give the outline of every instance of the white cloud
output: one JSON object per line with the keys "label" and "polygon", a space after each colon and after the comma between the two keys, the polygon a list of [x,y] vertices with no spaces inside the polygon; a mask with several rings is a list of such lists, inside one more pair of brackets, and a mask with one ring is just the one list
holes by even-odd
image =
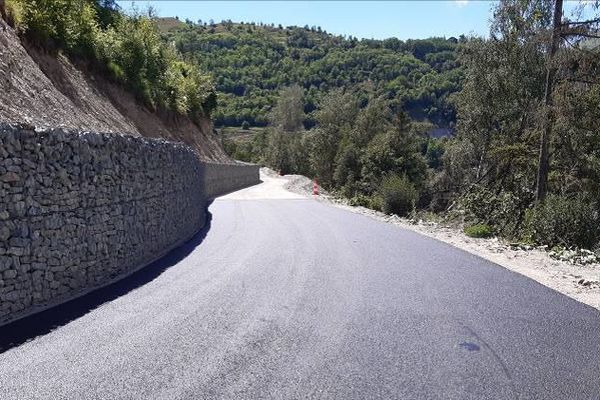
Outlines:
{"label": "white cloud", "polygon": [[469,3],[469,0],[454,0],[455,5],[461,8],[465,6]]}

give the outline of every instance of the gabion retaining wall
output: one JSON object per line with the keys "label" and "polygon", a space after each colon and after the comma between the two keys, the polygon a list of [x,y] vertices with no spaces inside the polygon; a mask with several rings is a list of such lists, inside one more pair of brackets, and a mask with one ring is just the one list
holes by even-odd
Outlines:
{"label": "gabion retaining wall", "polygon": [[192,237],[205,223],[205,206],[207,198],[258,182],[258,166],[212,165],[200,162],[192,149],[185,145],[159,140],[122,135],[68,131],[61,129],[38,131],[29,126],[0,124],[0,324],[31,312],[69,299],[130,273]]}

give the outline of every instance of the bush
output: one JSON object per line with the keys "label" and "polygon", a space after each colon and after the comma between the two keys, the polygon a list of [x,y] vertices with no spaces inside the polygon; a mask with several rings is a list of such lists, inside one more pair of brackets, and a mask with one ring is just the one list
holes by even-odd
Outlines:
{"label": "bush", "polygon": [[382,211],[387,214],[396,214],[400,216],[405,216],[413,209],[418,198],[419,194],[416,188],[409,180],[406,176],[402,176],[395,174],[388,174],[383,180],[379,191],[382,202]]}
{"label": "bush", "polygon": [[201,72],[196,64],[190,61],[185,61],[170,47],[162,41],[155,21],[150,17],[139,14],[130,16],[120,14],[110,2],[96,2],[88,0],[8,0],[7,7],[9,18],[16,26],[19,32],[38,44],[53,50],[62,50],[71,55],[81,57],[89,61],[99,62],[114,79],[127,86],[151,109],[162,107],[188,116],[196,122],[199,116],[208,116],[216,106],[215,90],[210,76]]}
{"label": "bush", "polygon": [[5,4],[7,21],[11,26],[16,27],[22,27],[24,23],[23,24],[24,15],[23,17],[24,11],[24,5],[19,1],[11,0],[7,0]]}
{"label": "bush", "polygon": [[485,238],[489,237],[493,235],[493,231],[491,227],[486,224],[476,224],[464,228],[464,231],[467,236],[475,238]]}
{"label": "bush", "polygon": [[505,236],[510,236],[514,235],[519,226],[524,210],[529,203],[529,198],[524,195],[518,196],[510,192],[502,192],[498,194],[484,187],[478,187],[465,194],[459,201],[459,208],[464,214],[465,220],[473,225],[478,224],[485,224],[495,228],[495,231]]}
{"label": "bush", "polygon": [[7,5],[9,20],[21,32],[26,34],[29,39],[52,50],[57,48],[66,50],[72,54],[87,57],[94,57],[94,44],[98,28],[96,11],[92,1],[86,0],[7,0]]}
{"label": "bush", "polygon": [[249,130],[250,126],[249,122],[245,120],[244,120],[241,125],[241,129],[245,130]]}
{"label": "bush", "polygon": [[524,239],[537,244],[553,246],[575,246],[590,249],[597,245],[600,239],[600,219],[597,203],[588,197],[581,195],[570,197],[551,195],[542,203],[538,204],[526,211],[524,227]]}
{"label": "bush", "polygon": [[350,205],[355,206],[360,206],[364,207],[378,211],[381,211],[382,207],[382,202],[380,197],[376,195],[370,196],[359,193],[349,199]]}

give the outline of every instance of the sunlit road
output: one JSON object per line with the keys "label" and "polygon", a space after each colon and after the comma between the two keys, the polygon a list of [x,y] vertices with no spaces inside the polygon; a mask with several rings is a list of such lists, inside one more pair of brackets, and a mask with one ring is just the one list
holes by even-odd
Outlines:
{"label": "sunlit road", "polygon": [[351,399],[594,399],[600,398],[600,313],[521,276],[469,254],[420,235],[311,200],[285,193],[281,187],[264,189],[263,185],[213,201],[211,225],[185,246],[119,284],[0,331],[4,338],[4,352],[0,354],[0,397],[4,399],[284,399],[324,398]]}

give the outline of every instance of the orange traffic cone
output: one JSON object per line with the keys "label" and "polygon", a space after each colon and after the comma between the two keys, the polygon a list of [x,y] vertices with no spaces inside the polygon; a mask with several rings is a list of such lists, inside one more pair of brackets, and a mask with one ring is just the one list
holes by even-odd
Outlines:
{"label": "orange traffic cone", "polygon": [[319,195],[318,185],[317,178],[314,179],[313,188],[313,195]]}

